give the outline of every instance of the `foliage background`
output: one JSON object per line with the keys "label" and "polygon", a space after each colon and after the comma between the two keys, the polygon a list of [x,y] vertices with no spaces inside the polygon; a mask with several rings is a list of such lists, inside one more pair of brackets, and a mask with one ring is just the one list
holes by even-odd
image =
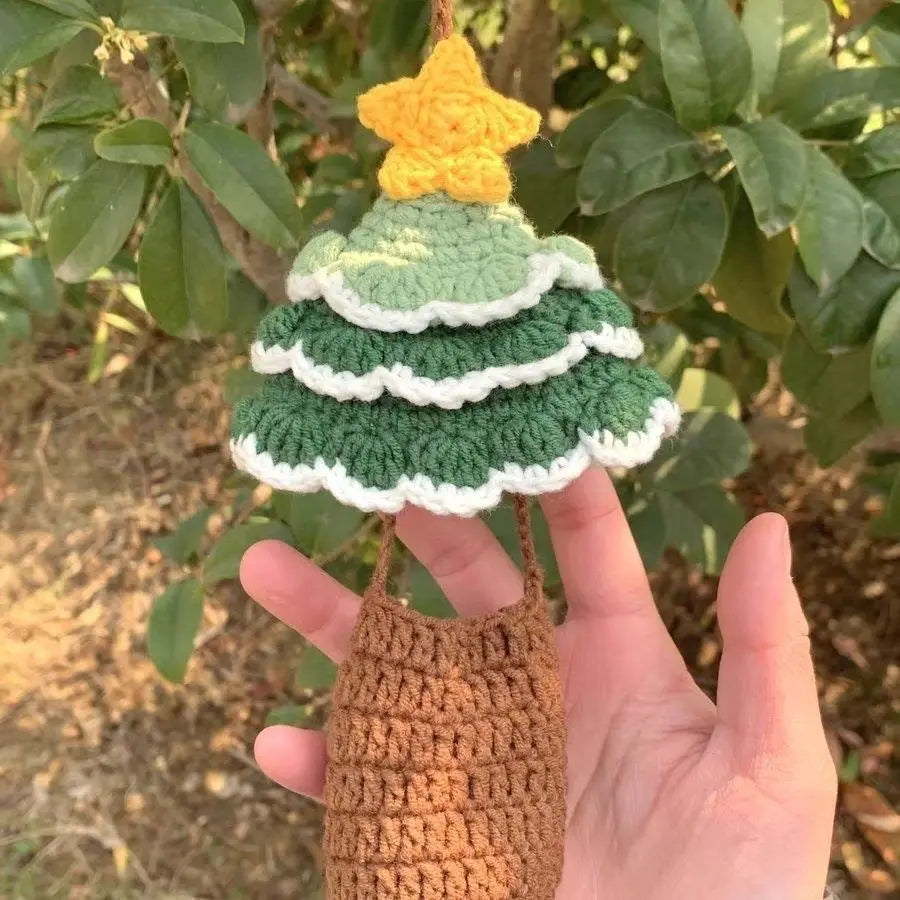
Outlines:
{"label": "foliage background", "polygon": [[[823,469],[840,463],[854,447],[863,446],[865,486],[872,495],[869,527],[876,538],[900,534],[900,457],[891,428],[900,424],[900,19],[894,4],[813,0],[515,0],[457,3],[457,25],[471,37],[495,86],[543,111],[544,136],[513,158],[517,197],[541,232],[567,231],[590,243],[645,328],[650,360],[672,383],[690,415],[682,436],[647,468],[618,482],[646,563],[654,571],[675,552],[702,574],[715,575],[746,513],[733,488],[751,460],[750,414],[778,394],[804,406],[803,441]],[[427,45],[429,10],[425,0],[381,0],[377,3],[264,0],[157,0],[1,0],[0,7],[0,88],[5,112],[0,227],[0,353],[13,371],[33,333],[62,332],[90,352],[81,376],[90,384],[125,378],[159,344],[182,340],[189,356],[218,343],[227,401],[255,387],[240,353],[265,308],[284,301],[284,277],[297,248],[323,227],[349,231],[372,202],[383,144],[355,121],[354,98],[369,85],[416,71]],[[236,476],[155,544],[177,573],[149,610],[147,647],[158,671],[174,682],[183,680],[209,604],[234,579],[242,550],[260,537],[279,536],[313,555],[346,583],[362,586],[373,554],[372,522],[326,498],[270,494]],[[304,651],[296,678],[299,696],[272,708],[271,721],[315,722],[334,669],[319,653]],[[427,572],[407,560],[396,587],[427,613],[451,613]],[[542,521],[537,532],[554,595],[564,603]],[[511,514],[503,508],[488,521],[505,543],[514,546]]]}

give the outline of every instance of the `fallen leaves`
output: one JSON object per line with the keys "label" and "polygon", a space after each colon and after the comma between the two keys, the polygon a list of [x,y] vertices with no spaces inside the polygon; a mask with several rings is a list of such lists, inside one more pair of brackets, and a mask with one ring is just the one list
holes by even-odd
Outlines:
{"label": "fallen leaves", "polygon": [[900,890],[900,816],[879,791],[872,787],[857,781],[843,785],[841,795],[844,808],[854,819],[862,838],[876,851],[887,868],[868,865],[863,847],[859,842],[845,841],[841,846],[841,853],[847,870],[860,886],[879,894],[892,894]]}

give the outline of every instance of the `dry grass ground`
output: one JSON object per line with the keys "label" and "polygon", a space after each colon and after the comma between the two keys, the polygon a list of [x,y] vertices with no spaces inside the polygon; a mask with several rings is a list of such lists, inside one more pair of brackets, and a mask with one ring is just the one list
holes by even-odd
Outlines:
{"label": "dry grass ground", "polygon": [[[0,375],[0,793],[0,896],[14,900],[54,900],[308,898],[318,861],[320,815],[313,805],[273,787],[258,773],[250,756],[253,737],[271,708],[289,701],[299,641],[248,602],[235,585],[222,589],[208,604],[199,647],[184,687],[172,688],[156,676],[144,652],[145,621],[152,599],[177,572],[162,561],[149,540],[207,503],[227,503],[230,467],[223,448],[228,419],[220,387],[232,360],[228,351],[209,346],[150,342],[124,373],[86,385],[87,353],[44,339]],[[877,788],[896,809],[900,799],[900,666],[900,561],[897,545],[869,539],[864,524],[873,512],[848,469],[823,474],[797,447],[792,435],[778,428],[738,488],[750,509],[779,508],[791,519],[796,545],[796,573],[811,618],[825,715],[843,771]],[[715,587],[672,559],[656,582],[662,610],[699,679],[711,689],[719,650],[711,608]],[[847,881],[850,898],[886,897],[861,888],[878,862],[874,841],[847,812],[840,814],[836,835],[834,875]],[[887,876],[891,846],[896,834],[883,840],[881,866]]]}

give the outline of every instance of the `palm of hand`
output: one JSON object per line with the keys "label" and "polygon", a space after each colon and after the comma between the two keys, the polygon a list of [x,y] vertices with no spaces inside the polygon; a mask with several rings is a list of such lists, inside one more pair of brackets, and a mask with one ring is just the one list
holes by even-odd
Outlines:
{"label": "palm of hand", "polygon": [[[695,685],[659,617],[626,522],[606,475],[593,471],[563,493],[546,498],[544,504],[569,602],[568,621],[557,630],[568,722],[569,814],[565,868],[558,900],[817,900],[823,894],[836,780],[822,730],[803,616],[789,577],[790,555],[782,519],[763,515],[748,526],[732,550],[719,590],[719,617],[725,643],[716,708]],[[522,585],[519,574],[481,522],[441,519],[409,509],[399,517],[399,534],[432,573],[463,616],[487,612],[515,601]],[[286,546],[266,541],[247,552],[241,576],[250,595],[338,660],[343,656],[359,600]],[[267,774],[289,788],[318,798],[324,782],[325,742],[318,733],[276,726],[261,733],[255,752]]]}

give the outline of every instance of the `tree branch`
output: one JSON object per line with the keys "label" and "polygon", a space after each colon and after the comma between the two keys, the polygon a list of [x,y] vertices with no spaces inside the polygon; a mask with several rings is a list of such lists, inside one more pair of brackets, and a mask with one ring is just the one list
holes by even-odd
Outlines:
{"label": "tree branch", "polygon": [[510,9],[507,19],[503,41],[495,57],[490,75],[491,82],[498,91],[508,95],[513,92],[515,74],[522,56],[528,45],[528,40],[539,0],[511,0]]}
{"label": "tree branch", "polygon": [[269,76],[274,96],[288,107],[302,114],[319,127],[322,131],[336,135],[341,132],[328,115],[330,100],[314,88],[292,75],[279,63],[271,63]]}
{"label": "tree branch", "polygon": [[[272,303],[281,303],[287,300],[285,282],[290,266],[274,249],[253,238],[214,197],[191,164],[184,150],[180,135],[176,135],[176,160],[186,182],[205,204],[218,231],[224,247],[237,261],[245,275],[263,292]],[[128,67],[116,59],[109,60],[108,77],[119,85],[124,102],[137,116],[156,119],[174,132],[177,121],[165,92],[150,71],[146,59],[139,57]]]}
{"label": "tree branch", "polygon": [[538,0],[532,22],[532,35],[527,44],[527,50],[520,62],[520,78],[519,91],[521,100],[539,112],[545,125],[553,102],[554,84],[554,72],[559,46],[559,22],[557,14],[546,0]]}

